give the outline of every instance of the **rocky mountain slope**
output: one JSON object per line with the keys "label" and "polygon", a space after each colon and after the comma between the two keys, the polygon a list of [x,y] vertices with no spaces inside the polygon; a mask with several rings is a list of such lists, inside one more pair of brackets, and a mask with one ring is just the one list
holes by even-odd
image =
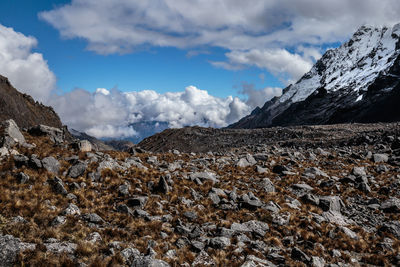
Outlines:
{"label": "rocky mountain slope", "polygon": [[6,77],[0,75],[0,121],[12,119],[17,123],[19,127],[26,128],[41,124],[54,127],[61,128],[62,124],[59,117],[55,112],[52,107],[45,106],[33,100],[31,96],[19,92],[14,88]]}
{"label": "rocky mountain slope", "polygon": [[248,116],[228,127],[233,128],[258,128],[274,126],[324,124],[351,122],[387,122],[400,120],[400,110],[397,106],[400,100],[400,23],[391,28],[378,28],[362,26],[350,40],[336,49],[328,50],[309,72],[302,77],[297,83],[284,89],[282,96],[274,98],[266,103],[262,108],[257,108]]}
{"label": "rocky mountain slope", "polygon": [[145,139],[137,145],[142,148],[149,151],[158,152],[167,152],[176,149],[185,153],[196,152],[206,153],[209,152],[220,152],[224,153],[236,148],[251,148],[261,144],[271,146],[278,145],[284,147],[295,147],[311,148],[320,147],[325,148],[339,145],[344,147],[358,145],[364,142],[376,142],[373,140],[383,138],[382,134],[397,136],[400,134],[400,123],[380,123],[376,124],[347,124],[308,126],[276,127],[257,129],[220,129],[196,127],[187,127],[180,129],[169,129]]}
{"label": "rocky mountain slope", "polygon": [[[246,135],[226,135],[223,129],[216,141],[229,137],[230,146],[204,153],[184,153],[177,150],[161,153],[150,152],[136,147],[129,152],[91,151],[91,147],[83,141],[78,145],[70,144],[57,135],[57,129],[47,127],[47,134],[36,136],[20,131],[14,123],[9,121],[2,123],[1,138],[14,141],[0,148],[0,266],[28,265],[33,266],[303,266],[385,266],[400,264],[400,126],[393,124],[305,127],[286,129],[276,127],[277,134],[266,132],[264,141],[273,136],[273,144],[260,142],[248,145],[242,140]],[[215,136],[214,130],[197,128],[196,136]],[[254,129],[255,136],[262,138],[263,132]],[[164,138],[173,137],[168,129]],[[344,133],[336,139],[333,133]]]}

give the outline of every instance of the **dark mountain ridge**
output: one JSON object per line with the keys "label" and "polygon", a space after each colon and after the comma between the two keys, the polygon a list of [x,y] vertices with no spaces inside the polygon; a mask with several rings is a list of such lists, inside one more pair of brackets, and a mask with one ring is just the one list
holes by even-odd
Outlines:
{"label": "dark mountain ridge", "polygon": [[20,128],[29,128],[41,124],[62,129],[62,123],[59,117],[52,107],[46,106],[36,101],[29,95],[20,93],[14,88],[6,77],[0,75],[0,122],[9,119],[13,119]]}

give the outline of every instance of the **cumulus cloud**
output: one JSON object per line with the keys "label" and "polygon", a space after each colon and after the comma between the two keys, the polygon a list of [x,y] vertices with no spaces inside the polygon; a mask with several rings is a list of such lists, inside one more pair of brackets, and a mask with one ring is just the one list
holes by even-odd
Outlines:
{"label": "cumulus cloud", "polygon": [[[88,42],[87,48],[101,54],[120,53],[130,52],[142,46],[165,46],[189,49],[208,46],[221,47],[230,51],[227,55],[235,58],[244,53],[247,59],[243,64],[272,68],[275,72],[289,73],[289,78],[298,77],[300,72],[308,69],[310,60],[318,56],[314,53],[291,54],[277,48],[288,48],[303,45],[314,48],[326,43],[341,41],[347,38],[362,24],[391,25],[397,23],[400,6],[397,0],[327,0],[323,1],[305,0],[252,0],[250,5],[247,1],[217,0],[204,0],[198,1],[170,0],[129,1],[123,0],[73,0],[70,4],[59,6],[52,10],[43,12],[38,16],[58,29],[63,38],[82,38]],[[214,62],[213,64],[224,68],[235,69],[244,67],[226,62]],[[278,56],[283,56],[286,60],[276,68],[272,67]],[[250,55],[259,52],[264,60],[271,60],[264,63]],[[294,59],[294,65],[288,59]]]}
{"label": "cumulus cloud", "polygon": [[265,103],[266,102],[276,96],[280,96],[282,93],[282,89],[277,87],[268,87],[261,89],[257,90],[254,85],[255,84],[243,83],[242,88],[239,92],[239,93],[247,96],[247,100],[245,101],[246,105],[247,105],[253,108],[258,107],[262,107]]}
{"label": "cumulus cloud", "polygon": [[129,124],[151,121],[167,122],[171,128],[196,125],[208,127],[223,127],[238,120],[251,112],[254,107],[251,102],[247,103],[235,97],[220,98],[210,95],[207,91],[199,89],[194,86],[188,86],[181,92],[160,94],[152,90],[147,90],[135,92],[121,92],[115,89],[109,90],[101,87],[92,93],[82,89],[77,89],[59,96],[54,96],[49,102],[67,125],[71,128],[82,131],[99,138],[115,138],[135,136],[137,132]]}
{"label": "cumulus cloud", "polygon": [[11,83],[20,91],[29,94],[36,100],[45,102],[55,87],[56,80],[55,76],[48,66],[42,55],[43,54],[32,52],[32,49],[37,45],[37,41],[34,37],[26,36],[0,24],[0,74],[8,77]]}
{"label": "cumulus cloud", "polygon": [[229,69],[241,68],[244,65],[253,65],[267,70],[281,79],[285,83],[289,84],[294,82],[311,69],[313,62],[310,56],[303,57],[298,54],[293,54],[284,49],[269,49],[265,50],[254,49],[247,51],[233,51],[226,54],[229,62],[213,62],[214,65]]}

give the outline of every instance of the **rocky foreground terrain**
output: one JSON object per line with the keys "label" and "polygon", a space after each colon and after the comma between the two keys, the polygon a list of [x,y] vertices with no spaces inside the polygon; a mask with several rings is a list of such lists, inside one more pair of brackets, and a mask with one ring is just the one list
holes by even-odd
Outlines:
{"label": "rocky foreground terrain", "polygon": [[[237,130],[217,130],[197,128],[184,128],[179,136],[179,130],[169,130],[146,140],[138,147],[131,148],[129,152],[94,151],[88,141],[67,142],[59,129],[39,125],[22,132],[12,120],[2,122],[0,129],[0,266],[26,265],[35,266],[298,266],[376,266],[400,264],[400,124],[348,125],[261,129],[246,135]],[[172,144],[179,141],[181,135],[182,145],[172,149]]]}

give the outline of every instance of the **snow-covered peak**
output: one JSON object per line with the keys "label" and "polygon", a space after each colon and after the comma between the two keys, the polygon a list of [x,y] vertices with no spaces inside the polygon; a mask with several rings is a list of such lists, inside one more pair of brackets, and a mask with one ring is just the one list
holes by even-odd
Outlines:
{"label": "snow-covered peak", "polygon": [[293,102],[298,102],[304,100],[319,88],[323,88],[329,91],[345,90],[354,92],[355,90],[361,96],[357,99],[362,99],[362,95],[368,87],[377,77],[382,72],[390,68],[393,64],[395,58],[399,55],[400,50],[396,49],[396,45],[399,41],[400,33],[400,23],[391,28],[362,26],[358,29],[349,41],[341,45],[339,48],[327,51],[324,55],[313,67],[310,72],[306,74],[295,84],[289,87],[280,98],[281,103],[288,101]]}

